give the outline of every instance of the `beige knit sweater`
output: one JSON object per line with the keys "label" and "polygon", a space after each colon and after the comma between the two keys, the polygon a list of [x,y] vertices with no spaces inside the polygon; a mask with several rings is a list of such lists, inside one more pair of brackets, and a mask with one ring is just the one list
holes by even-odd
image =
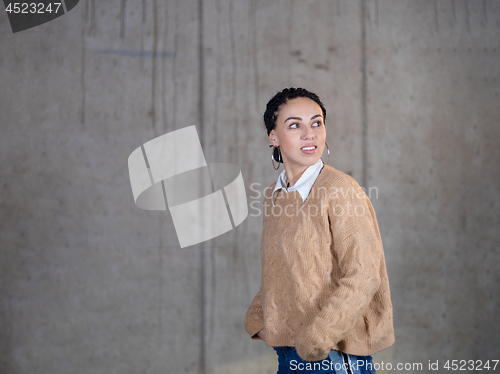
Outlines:
{"label": "beige knit sweater", "polygon": [[249,307],[245,320],[245,328],[253,339],[260,339],[255,335],[264,327],[267,346],[295,346],[300,358],[309,361],[323,360],[332,349],[356,355],[370,355],[391,346],[394,341],[393,321],[389,285],[381,239],[375,213],[369,199],[353,178],[325,164],[313,185],[308,197],[304,202],[297,191],[286,193],[281,190],[276,191],[274,208],[269,195],[264,198],[263,232],[261,249],[262,269],[261,289]]}

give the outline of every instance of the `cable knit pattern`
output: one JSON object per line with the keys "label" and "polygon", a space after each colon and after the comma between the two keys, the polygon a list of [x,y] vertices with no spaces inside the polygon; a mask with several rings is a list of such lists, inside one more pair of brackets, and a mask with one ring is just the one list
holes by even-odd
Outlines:
{"label": "cable knit pattern", "polygon": [[261,289],[249,307],[245,320],[245,328],[253,339],[259,339],[256,335],[264,326],[267,346],[293,346],[292,340],[300,357],[308,361],[324,360],[332,348],[350,354],[367,356],[391,346],[394,341],[394,336],[391,299],[383,249],[377,221],[371,202],[356,181],[349,176],[325,164],[313,185],[308,197],[304,202],[297,191],[286,193],[282,190],[276,191],[274,208],[268,195],[264,199],[263,231],[261,248],[262,268]]}

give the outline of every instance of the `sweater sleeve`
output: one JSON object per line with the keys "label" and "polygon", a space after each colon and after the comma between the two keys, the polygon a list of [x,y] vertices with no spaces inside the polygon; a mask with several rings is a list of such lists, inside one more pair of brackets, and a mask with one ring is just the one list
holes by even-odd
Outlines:
{"label": "sweater sleeve", "polygon": [[332,294],[324,306],[313,319],[311,323],[299,330],[295,342],[296,350],[301,358],[308,361],[314,361],[326,358],[331,348],[344,339],[366,310],[381,284],[380,267],[383,260],[383,250],[378,226],[371,202],[356,182],[351,186],[353,194],[347,198],[330,200],[329,207],[329,217],[333,240],[332,249],[337,260],[341,276]]}
{"label": "sweater sleeve", "polygon": [[261,302],[261,292],[259,291],[253,300],[247,312],[244,324],[246,330],[250,335],[252,339],[261,339],[257,335],[261,330],[264,326],[263,319],[263,314]]}

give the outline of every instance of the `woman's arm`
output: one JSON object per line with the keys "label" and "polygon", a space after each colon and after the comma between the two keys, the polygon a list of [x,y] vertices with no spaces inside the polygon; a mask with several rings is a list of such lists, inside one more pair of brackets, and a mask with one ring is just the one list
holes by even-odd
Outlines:
{"label": "woman's arm", "polygon": [[[299,356],[305,360],[311,361],[322,360],[328,355],[330,349],[346,337],[369,306],[381,284],[381,265],[384,260],[382,244],[378,227],[372,206],[368,198],[364,193],[360,194],[361,189],[357,186],[356,192],[349,197],[342,200],[336,199],[332,200],[329,209],[336,214],[330,214],[331,226],[333,238],[333,250],[342,276],[337,282],[337,287],[321,310],[313,319],[311,323],[298,332],[295,341],[295,345]],[[339,215],[339,203],[343,207],[344,213]]]}

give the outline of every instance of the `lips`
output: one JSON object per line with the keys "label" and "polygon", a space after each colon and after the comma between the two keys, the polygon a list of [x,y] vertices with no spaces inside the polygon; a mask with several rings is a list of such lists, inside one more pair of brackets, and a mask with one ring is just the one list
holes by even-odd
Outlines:
{"label": "lips", "polygon": [[301,151],[306,154],[314,154],[317,148],[317,146],[313,144],[308,144],[302,147],[301,146]]}

